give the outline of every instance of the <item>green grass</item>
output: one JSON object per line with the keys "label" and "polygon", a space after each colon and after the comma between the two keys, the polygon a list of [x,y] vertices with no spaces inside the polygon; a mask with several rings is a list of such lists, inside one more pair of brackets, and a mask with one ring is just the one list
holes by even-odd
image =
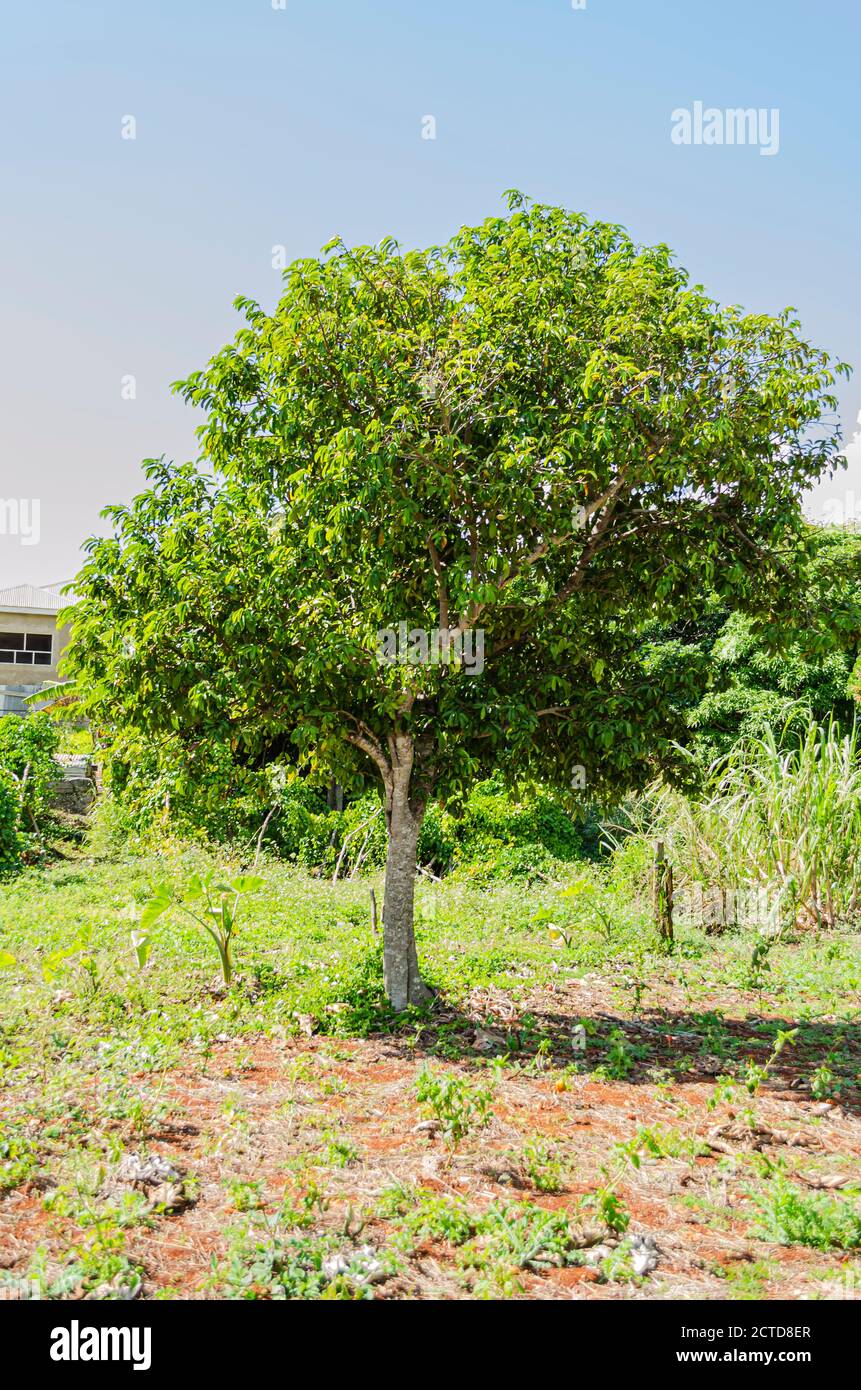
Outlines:
{"label": "green grass", "polygon": [[[71,1064],[97,1045],[103,1068],[158,1069],[172,1063],[188,1045],[204,1051],[217,1034],[300,1032],[303,1015],[320,1031],[356,1037],[405,1026],[390,1014],[382,992],[380,946],[371,934],[367,881],[330,884],[278,863],[264,864],[265,889],[247,899],[235,946],[237,981],[229,991],[218,991],[218,963],[201,929],[171,911],[153,929],[151,958],[141,970],[131,941],[141,905],[165,876],[178,883],[209,863],[200,850],[180,850],[165,859],[85,860],[26,873],[5,884],[0,906],[0,948],[15,959],[0,972],[0,1068],[22,1058],[36,1037],[41,1055]],[[612,970],[622,1013],[649,1008],[651,992],[667,980],[682,984],[692,1014],[702,1005],[704,1048],[731,1057],[739,1045],[712,1008],[716,992],[727,992],[749,1006],[752,998],[809,1026],[811,1045],[833,1040],[827,1056],[831,1088],[853,1081],[851,1058],[833,1050],[834,1025],[817,1038],[816,1018],[858,1020],[861,961],[856,935],[813,932],[771,947],[759,990],[749,968],[755,936],[741,933],[711,939],[693,927],[679,927],[674,958],[662,954],[645,911],[603,888],[603,919],[596,921],[586,895],[566,893],[566,885],[501,883],[479,887],[449,882],[418,887],[417,928],[422,965],[428,979],[455,1008],[476,989],[494,986],[521,997],[535,986],[600,968]],[[641,1041],[616,1035],[608,1040],[602,1061],[608,1076],[623,1079],[643,1059]],[[520,1036],[515,1045],[542,1046],[540,1027],[531,1039]],[[455,1018],[448,1032],[456,1056],[459,1029]],[[564,927],[565,938],[548,929],[548,920]]]}
{"label": "green grass", "polygon": [[[0,947],[16,958],[0,975],[5,1018],[31,1019],[50,1008],[58,1018],[79,1013],[106,1024],[123,1020],[127,1045],[165,1034],[151,1018],[166,994],[180,1007],[169,1033],[173,1043],[206,1036],[211,1003],[203,994],[217,976],[217,962],[201,930],[172,911],[152,929],[152,956],[144,971],[138,967],[131,937],[142,904],[165,876],[179,883],[208,862],[202,852],[183,851],[169,859],[79,860],[67,866],[31,871],[5,884],[0,907]],[[385,1020],[378,944],[371,935],[367,881],[330,884],[275,862],[264,867],[265,889],[247,900],[234,948],[241,986],[221,1011],[226,1028],[290,1026],[295,1012],[309,1013],[329,1031],[362,1033]],[[478,986],[500,985],[518,992],[559,965],[565,970],[583,968],[649,935],[648,923],[620,905],[617,938],[612,945],[587,926],[571,951],[561,949],[535,917],[542,909],[571,914],[557,888],[502,884],[490,889],[463,884],[421,885],[417,895],[417,925],[424,968],[430,981],[456,1002]],[[326,1011],[331,1004],[349,1005],[338,1018]]]}

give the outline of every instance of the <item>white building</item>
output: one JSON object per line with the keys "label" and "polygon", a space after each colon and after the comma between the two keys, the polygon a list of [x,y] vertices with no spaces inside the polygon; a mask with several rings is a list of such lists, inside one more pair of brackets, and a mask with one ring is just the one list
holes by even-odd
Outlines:
{"label": "white building", "polygon": [[58,682],[58,662],[69,636],[68,628],[57,629],[57,612],[71,600],[61,596],[57,589],[24,585],[11,588],[0,588],[0,715],[28,713],[22,697],[39,692],[45,684]]}

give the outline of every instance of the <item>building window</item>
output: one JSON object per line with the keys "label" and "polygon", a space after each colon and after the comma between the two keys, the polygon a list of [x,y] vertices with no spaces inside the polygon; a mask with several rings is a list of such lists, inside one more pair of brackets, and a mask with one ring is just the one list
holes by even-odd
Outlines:
{"label": "building window", "polygon": [[4,633],[0,631],[0,663],[30,666],[50,666],[52,662],[52,636],[48,634]]}

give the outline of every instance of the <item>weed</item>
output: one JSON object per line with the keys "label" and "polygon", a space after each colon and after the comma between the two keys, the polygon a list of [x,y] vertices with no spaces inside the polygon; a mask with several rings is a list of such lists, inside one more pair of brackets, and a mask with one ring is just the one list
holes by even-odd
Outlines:
{"label": "weed", "polygon": [[842,1093],[843,1087],[842,1083],[827,1064],[822,1064],[813,1071],[810,1078],[809,1086],[811,1094],[816,1100],[821,1101],[828,1099],[838,1099]]}
{"label": "weed", "polygon": [[623,1240],[601,1259],[597,1267],[602,1282],[617,1283],[631,1283],[638,1284],[643,1281],[636,1274],[632,1260],[630,1241]]}
{"label": "weed", "polygon": [[53,1299],[91,1294],[100,1299],[124,1300],[135,1295],[140,1286],[143,1271],[125,1255],[125,1236],[109,1216],[103,1216],[84,1236],[82,1240],[69,1247],[62,1265],[52,1266],[45,1248],[39,1248],[25,1278],[38,1282],[41,1297]]}
{"label": "weed", "polygon": [[637,1059],[645,1054],[645,1049],[629,1043],[621,1029],[613,1028],[610,1032],[605,1062],[595,1069],[595,1076],[622,1082],[635,1067]]}
{"label": "weed", "polygon": [[3,1125],[0,1129],[0,1192],[16,1188],[28,1180],[37,1169],[37,1154],[34,1145],[23,1135]]}
{"label": "weed", "polygon": [[247,1300],[319,1299],[325,1296],[350,1299],[372,1297],[371,1285],[364,1288],[338,1277],[330,1278],[324,1271],[324,1262],[333,1252],[333,1238],[310,1235],[290,1235],[276,1228],[243,1225],[232,1232],[227,1260],[213,1271],[212,1285],[225,1289],[230,1297]]}
{"label": "weed", "polygon": [[347,1137],[330,1133],[325,1133],[320,1137],[323,1143],[322,1154],[322,1160],[325,1164],[341,1168],[347,1167],[359,1162],[359,1151],[355,1144]]}
{"label": "weed", "polygon": [[766,1192],[750,1192],[750,1197],[759,1214],[755,1230],[765,1239],[788,1245],[798,1244],[824,1251],[836,1249],[853,1250],[861,1247],[861,1211],[852,1201],[827,1194],[806,1194],[793,1185],[783,1175],[777,1175]]}
{"label": "weed", "polygon": [[540,1140],[533,1140],[526,1144],[521,1154],[520,1165],[524,1173],[536,1190],[547,1193],[557,1193],[563,1190],[565,1186],[566,1165],[557,1152]]}
{"label": "weed", "polygon": [[712,1272],[718,1277],[726,1282],[729,1297],[733,1299],[757,1301],[763,1298],[767,1285],[773,1274],[772,1268],[767,1262],[761,1261],[749,1262],[743,1261],[727,1265],[713,1265]]}
{"label": "weed", "polygon": [[452,1152],[473,1131],[486,1125],[491,1118],[494,1087],[490,1085],[471,1084],[467,1079],[454,1073],[442,1074],[425,1067],[420,1073],[416,1085],[416,1096],[419,1103],[437,1122],[447,1144]]}
{"label": "weed", "polygon": [[174,904],[202,927],[213,943],[218,953],[225,987],[231,984],[233,967],[232,944],[236,929],[240,901],[247,894],[257,892],[263,885],[263,879],[253,875],[239,875],[227,882],[222,881],[213,870],[202,876],[193,874],[177,900],[170,885],[163,883],[144,906],[138,930],[134,933],[132,942],[139,964],[143,967],[147,962],[151,947],[150,929]]}
{"label": "weed", "polygon": [[565,1212],[554,1212],[526,1203],[513,1203],[509,1205],[493,1204],[481,1217],[475,1237],[463,1246],[459,1262],[466,1268],[486,1269],[490,1266],[504,1266],[510,1271],[522,1269],[542,1270],[568,1263],[574,1252],[582,1248],[583,1240]]}
{"label": "weed", "polygon": [[771,1053],[764,1064],[758,1064],[749,1058],[746,1064],[743,1082],[751,1101],[745,1108],[743,1114],[748,1125],[753,1128],[756,1122],[755,1103],[759,1092],[784,1047],[793,1042],[797,1035],[797,1029],[790,1030],[778,1030]]}
{"label": "weed", "polygon": [[630,1216],[624,1203],[610,1185],[604,1185],[582,1200],[584,1208],[594,1208],[602,1222],[612,1231],[618,1233],[626,1231],[630,1223]]}
{"label": "weed", "polygon": [[678,1130],[657,1126],[639,1128],[632,1143],[636,1150],[654,1159],[673,1158],[685,1158],[692,1163],[697,1157],[710,1153],[709,1145],[693,1134],[682,1135]]}
{"label": "weed", "polygon": [[233,1179],[228,1183],[228,1187],[231,1204],[234,1210],[239,1213],[260,1210],[263,1206],[263,1201],[261,1189],[262,1185],[259,1181],[248,1181]]}
{"label": "weed", "polygon": [[411,1190],[400,1184],[383,1193],[377,1204],[376,1211],[383,1219],[402,1218],[407,1230],[417,1238],[445,1241],[457,1246],[462,1245],[475,1235],[482,1220],[470,1212],[463,1199],[420,1190]]}

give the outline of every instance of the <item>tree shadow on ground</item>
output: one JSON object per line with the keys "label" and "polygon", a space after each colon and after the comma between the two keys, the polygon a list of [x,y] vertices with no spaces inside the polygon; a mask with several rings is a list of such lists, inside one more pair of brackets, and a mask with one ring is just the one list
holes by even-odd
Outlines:
{"label": "tree shadow on ground", "polygon": [[[374,1027],[367,1011],[362,1014],[362,1035],[384,1041],[387,1055],[458,1062],[484,1069],[497,1058],[534,1072],[575,1067],[578,1072],[612,1084],[653,1085],[662,1080],[676,1085],[714,1083],[721,1076],[743,1083],[750,1067],[763,1068],[778,1048],[760,1085],[768,1092],[798,1091],[799,1099],[836,1100],[845,1109],[861,1115],[861,1026],[853,1023],[750,1014],[727,1018],[718,1010],[645,1009],[635,1015],[574,1009],[570,1011],[530,1005],[506,1019],[489,1012],[481,1016],[458,1007],[439,994],[428,1008],[397,1016],[381,1008]],[[793,1036],[778,1050],[781,1034]],[[351,1031],[347,1014],[338,1020]]]}

